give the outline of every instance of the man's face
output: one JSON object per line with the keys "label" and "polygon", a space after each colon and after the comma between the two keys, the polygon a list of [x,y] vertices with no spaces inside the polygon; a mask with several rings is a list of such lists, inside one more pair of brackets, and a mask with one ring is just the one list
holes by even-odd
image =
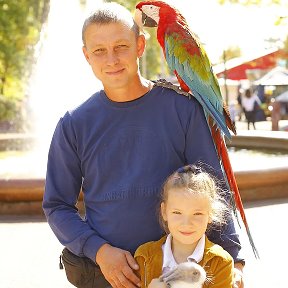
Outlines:
{"label": "man's face", "polygon": [[124,87],[128,85],[136,78],[138,71],[138,59],[143,53],[145,44],[144,40],[141,36],[136,39],[135,33],[127,26],[121,23],[111,23],[102,25],[92,24],[87,27],[85,34],[86,45],[83,49],[84,54],[89,64],[90,64],[95,75],[102,83],[105,88],[115,89]]}

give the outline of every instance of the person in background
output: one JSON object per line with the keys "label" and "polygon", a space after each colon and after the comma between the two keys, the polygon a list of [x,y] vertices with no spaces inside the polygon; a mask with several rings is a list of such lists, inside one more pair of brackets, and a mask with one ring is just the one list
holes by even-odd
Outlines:
{"label": "person in background", "polygon": [[256,94],[252,94],[250,89],[246,89],[245,92],[244,96],[242,98],[242,105],[247,122],[247,128],[249,131],[250,127],[250,123],[251,123],[255,131],[256,129],[255,125],[256,119],[257,107],[260,107],[262,103]]}
{"label": "person in background", "polygon": [[[228,207],[221,195],[223,192],[211,175],[204,170],[201,166],[188,165],[179,169],[170,176],[169,176],[164,185],[161,200],[160,224],[162,223],[164,230],[169,234],[159,240],[146,243],[140,246],[135,253],[135,258],[140,268],[139,273],[141,281],[141,288],[162,288],[167,286],[159,278],[161,274],[165,281],[165,274],[172,278],[174,273],[176,278],[185,281],[186,276],[189,272],[188,268],[181,276],[177,270],[178,264],[186,262],[195,262],[204,268],[207,278],[202,287],[227,288],[232,287],[233,281],[233,260],[229,253],[220,246],[210,242],[205,234],[207,230],[212,229],[213,224],[222,224],[227,221]],[[196,281],[203,280],[199,274],[200,279],[194,277]],[[189,277],[193,280],[193,273]]]}
{"label": "person in background", "polygon": [[[56,127],[49,150],[43,207],[48,223],[60,242],[64,247],[62,258],[68,280],[77,287],[137,287],[141,282],[134,272],[139,268],[133,256],[136,248],[145,242],[160,239],[164,232],[159,223],[155,211],[158,204],[162,185],[167,176],[181,166],[202,161],[213,168],[216,177],[223,181],[223,175],[207,122],[202,107],[196,99],[183,96],[176,85],[166,85],[143,78],[139,70],[139,60],[145,49],[145,37],[141,34],[130,12],[121,5],[114,3],[105,3],[84,21],[82,33],[84,55],[94,74],[103,83],[103,89],[96,92],[81,105],[63,115]],[[233,220],[229,220],[225,226],[212,228],[207,237],[225,248],[235,260],[239,277],[238,285],[242,283],[241,273],[245,261],[240,253],[241,247],[239,236],[236,232]],[[82,190],[86,216],[81,217],[77,208],[77,203]],[[228,202],[231,194],[227,189],[226,197]]]}

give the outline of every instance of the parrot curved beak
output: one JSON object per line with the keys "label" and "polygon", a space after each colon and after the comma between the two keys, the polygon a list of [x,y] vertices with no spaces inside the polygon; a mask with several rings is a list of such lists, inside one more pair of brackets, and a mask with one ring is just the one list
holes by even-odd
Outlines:
{"label": "parrot curved beak", "polygon": [[157,22],[153,19],[149,17],[143,12],[142,13],[142,22],[144,27],[156,27],[158,26]]}
{"label": "parrot curved beak", "polygon": [[134,15],[134,19],[135,21],[139,27],[141,31],[143,31],[143,27],[157,27],[158,25],[156,21],[149,17],[142,11],[140,9],[136,9]]}

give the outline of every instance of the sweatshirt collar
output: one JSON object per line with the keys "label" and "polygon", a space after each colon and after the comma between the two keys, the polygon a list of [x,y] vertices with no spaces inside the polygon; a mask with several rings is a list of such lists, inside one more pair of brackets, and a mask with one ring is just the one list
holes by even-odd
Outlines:
{"label": "sweatshirt collar", "polygon": [[136,106],[140,105],[152,97],[151,95],[154,95],[156,89],[157,92],[156,86],[153,86],[151,90],[150,90],[146,93],[138,98],[130,101],[120,102],[113,101],[108,98],[104,90],[101,90],[100,93],[100,99],[107,105],[112,107],[121,108],[127,108]]}

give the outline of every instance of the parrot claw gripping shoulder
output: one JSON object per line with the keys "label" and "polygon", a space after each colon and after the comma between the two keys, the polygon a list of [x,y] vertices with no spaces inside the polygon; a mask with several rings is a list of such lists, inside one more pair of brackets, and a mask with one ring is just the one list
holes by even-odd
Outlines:
{"label": "parrot claw gripping shoulder", "polygon": [[233,194],[234,205],[239,211],[244,224],[251,244],[256,257],[259,257],[257,250],[253,242],[245,215],[241,198],[233,171],[230,162],[227,149],[225,142],[224,135],[229,139],[231,139],[230,129],[236,136],[236,130],[234,125],[231,120],[229,112],[223,100],[218,81],[214,73],[209,59],[203,47],[198,38],[190,29],[185,18],[177,9],[162,1],[141,1],[136,6],[136,16],[142,14],[141,20],[135,19],[140,27],[157,27],[157,39],[161,47],[169,68],[173,71],[179,82],[182,91],[190,92],[202,106],[218,155],[222,168],[225,179],[229,187]]}
{"label": "parrot claw gripping shoulder", "polygon": [[165,79],[159,79],[155,81],[153,81],[155,86],[159,86],[174,90],[175,91],[179,94],[184,95],[190,99],[194,96],[192,94],[183,90],[178,86],[173,84],[174,83],[169,82]]}

